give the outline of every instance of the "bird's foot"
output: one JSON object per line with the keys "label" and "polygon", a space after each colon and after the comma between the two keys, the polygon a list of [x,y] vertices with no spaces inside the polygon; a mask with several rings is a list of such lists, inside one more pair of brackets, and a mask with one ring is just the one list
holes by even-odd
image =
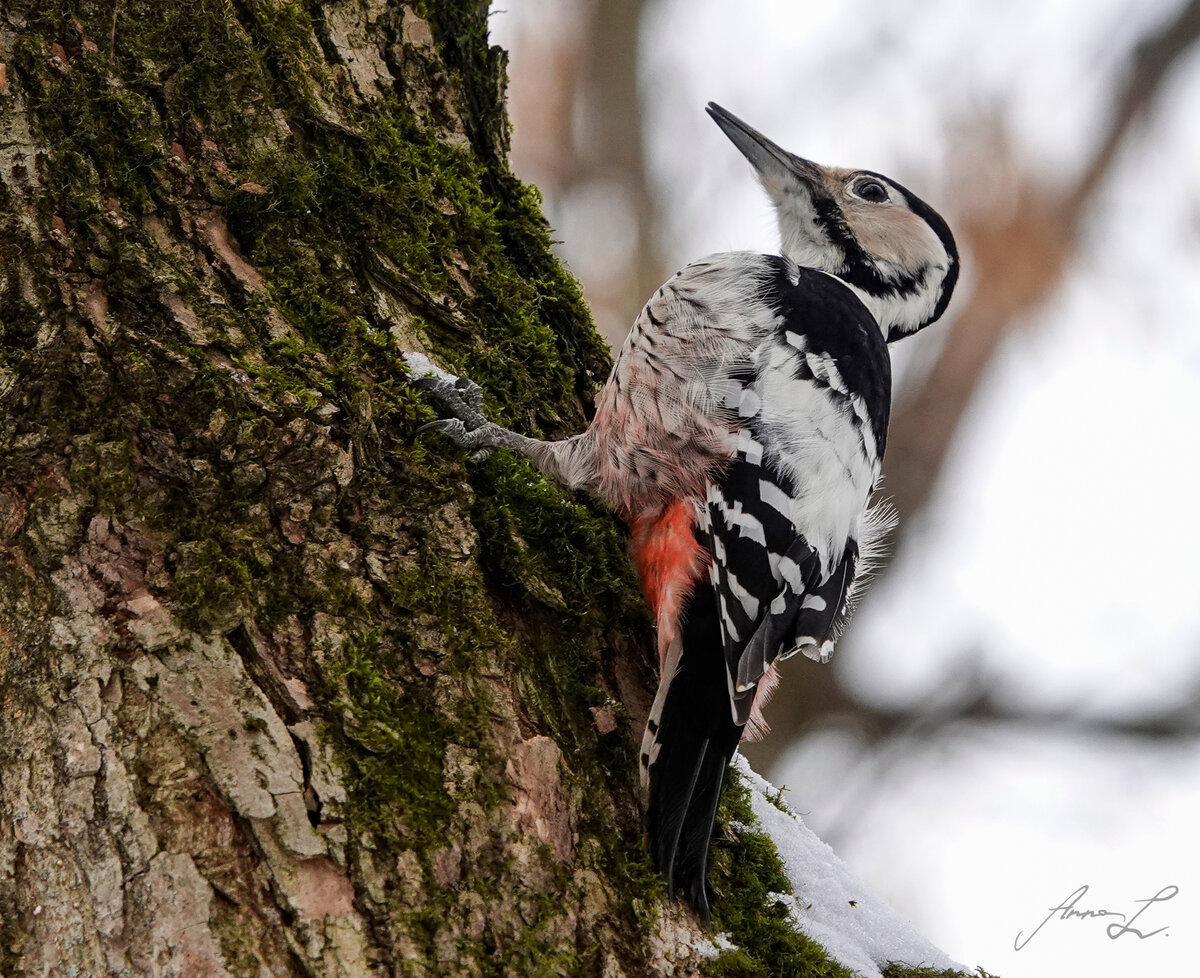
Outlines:
{"label": "bird's foot", "polygon": [[485,460],[501,442],[499,436],[505,431],[494,423],[486,422],[474,429],[467,429],[463,421],[455,418],[430,422],[418,428],[416,433],[435,432],[445,435],[457,444],[471,451],[470,457],[475,460]]}
{"label": "bird's foot", "polygon": [[488,423],[482,409],[483,392],[481,387],[469,379],[447,375],[446,377],[426,376],[415,379],[412,383],[413,387],[431,393],[453,417],[462,422],[467,431],[472,431]]}
{"label": "bird's foot", "polygon": [[418,428],[417,433],[434,432],[441,433],[459,445],[471,451],[471,458],[478,460],[486,459],[500,442],[496,437],[503,429],[488,421],[482,410],[483,391],[479,385],[469,379],[438,372],[419,377],[412,381],[413,387],[431,393],[452,417],[428,423]]}

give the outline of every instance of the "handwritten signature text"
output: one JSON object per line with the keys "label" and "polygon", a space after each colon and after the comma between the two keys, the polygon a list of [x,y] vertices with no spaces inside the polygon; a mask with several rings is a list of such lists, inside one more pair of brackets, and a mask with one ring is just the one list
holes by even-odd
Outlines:
{"label": "handwritten signature text", "polygon": [[1128,934],[1144,940],[1157,935],[1166,935],[1169,924],[1148,930],[1150,924],[1139,919],[1154,905],[1167,902],[1178,894],[1179,886],[1169,885],[1161,888],[1152,898],[1131,901],[1142,906],[1131,914],[1108,909],[1080,907],[1080,903],[1088,892],[1089,886],[1085,884],[1077,888],[1056,906],[1049,909],[1047,916],[1025,937],[1023,931],[1018,933],[1014,941],[1014,950],[1019,951],[1026,947],[1035,935],[1052,920],[1088,919],[1093,918],[1115,918],[1105,927],[1106,936],[1114,941]]}

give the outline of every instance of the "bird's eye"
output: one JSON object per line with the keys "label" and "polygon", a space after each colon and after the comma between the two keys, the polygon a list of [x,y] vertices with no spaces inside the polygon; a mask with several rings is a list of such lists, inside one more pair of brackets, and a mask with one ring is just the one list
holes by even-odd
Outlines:
{"label": "bird's eye", "polygon": [[851,188],[853,195],[870,202],[881,203],[888,200],[888,191],[880,181],[872,178],[861,178],[854,183]]}

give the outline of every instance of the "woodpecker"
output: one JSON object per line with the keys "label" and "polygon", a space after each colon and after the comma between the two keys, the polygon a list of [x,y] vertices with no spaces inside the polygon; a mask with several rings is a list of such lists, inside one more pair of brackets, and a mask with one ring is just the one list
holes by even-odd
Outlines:
{"label": "woodpecker", "polygon": [[774,207],[781,237],[781,254],[723,253],[686,265],[652,295],[631,328],[597,403],[595,418],[583,433],[559,442],[535,440],[486,421],[481,390],[470,381],[446,376],[419,380],[454,416],[426,426],[479,453],[507,447],[526,455],[542,473],[566,486],[595,494],[629,525],[633,560],[656,621],[660,680],[640,751],[651,853],[672,897],[680,892],[704,919],[711,919],[707,865],[717,808],[731,758],[743,734],[763,732],[762,706],[777,684],[777,663],[797,652],[827,661],[885,518],[869,503],[879,477],[890,411],[891,377],[888,344],[931,324],[946,310],[959,272],[958,252],[946,221],[906,188],[877,172],[821,166],[786,151],[726,110],[711,102],[706,111],[753,166]]}

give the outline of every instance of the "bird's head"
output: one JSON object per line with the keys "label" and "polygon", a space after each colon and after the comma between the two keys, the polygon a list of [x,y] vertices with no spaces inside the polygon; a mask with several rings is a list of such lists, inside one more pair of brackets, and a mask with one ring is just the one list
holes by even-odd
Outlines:
{"label": "bird's head", "polygon": [[783,254],[800,265],[829,272],[850,286],[873,314],[889,342],[912,333],[940,318],[949,301],[959,272],[958,252],[946,222],[930,207],[894,181],[871,171],[824,167],[789,153],[714,102],[706,110],[754,167],[777,212]]}

